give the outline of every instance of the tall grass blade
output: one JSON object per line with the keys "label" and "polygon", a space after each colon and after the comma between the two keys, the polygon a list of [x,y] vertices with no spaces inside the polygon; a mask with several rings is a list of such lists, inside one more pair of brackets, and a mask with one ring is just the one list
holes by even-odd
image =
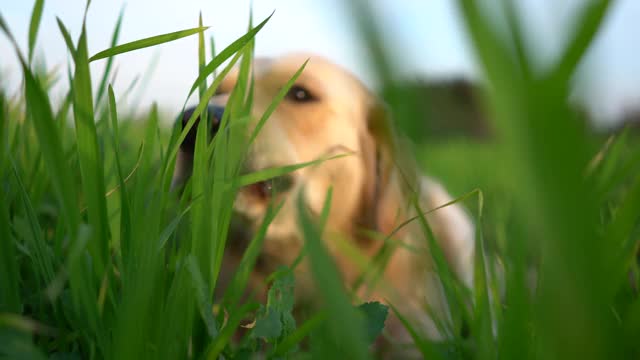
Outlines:
{"label": "tall grass blade", "polygon": [[[245,145],[246,130],[247,122],[236,121],[249,115],[250,111],[245,105],[246,92],[245,81],[250,70],[246,58],[251,56],[251,42],[236,54],[242,58],[238,72],[238,79],[225,107],[225,110],[219,125],[225,131],[219,131],[212,148],[216,153],[210,168],[213,179],[222,178],[236,178],[241,165],[241,152]],[[224,182],[218,182],[214,181],[214,185],[211,189],[211,204],[213,204],[213,213],[217,215],[211,220],[215,230],[215,236],[212,248],[213,249],[212,268],[210,272],[210,278],[214,287],[221,269],[225,246],[227,241],[232,214],[232,206],[237,190],[227,188]],[[229,119],[233,119],[240,126],[232,126]]]}
{"label": "tall grass blade", "polygon": [[525,47],[525,40],[522,27],[522,22],[517,11],[516,5],[517,1],[513,0],[501,0],[502,6],[506,15],[507,24],[511,33],[511,38],[514,46],[515,54],[519,66],[525,79],[530,79],[532,75],[531,63]]}
{"label": "tall grass blade", "polygon": [[[211,225],[212,204],[209,202],[211,189],[208,183],[210,166],[209,145],[211,124],[207,112],[208,106],[204,106],[200,115],[201,120],[198,124],[194,149],[191,183],[192,193],[202,197],[206,200],[193,204],[192,218],[192,237],[191,246],[195,254],[199,267],[198,274],[208,274],[211,268],[212,248],[213,239],[211,237],[215,230]],[[203,71],[205,59],[204,38],[202,32],[198,36],[198,63],[199,74]],[[209,102],[207,95],[206,76],[199,88],[199,99],[200,104]],[[206,324],[209,331],[209,335],[212,336],[211,324]],[[208,275],[206,284],[210,284],[211,280]],[[201,297],[197,297],[200,302],[205,301]],[[199,22],[202,23],[202,17],[200,13]],[[205,321],[209,318],[202,317]],[[193,277],[193,271],[190,267],[191,272]]]}
{"label": "tall grass blade", "polygon": [[124,243],[124,248],[127,248],[131,241],[132,228],[131,209],[130,199],[127,188],[125,184],[125,179],[121,164],[120,153],[120,140],[117,109],[115,97],[112,86],[108,85],[108,95],[109,111],[111,119],[111,128],[112,132],[111,136],[112,140],[112,145],[114,149],[115,163],[117,171],[119,188],[120,188],[120,234],[118,247],[119,246],[121,250]]}
{"label": "tall grass blade", "polygon": [[100,277],[106,266],[108,254],[109,233],[105,194],[103,161],[100,151],[94,117],[91,78],[87,56],[87,48],[86,29],[84,25],[78,44],[73,82],[74,103],[73,104],[78,156],[82,178],[82,187],[88,210],[89,222],[94,229],[94,239],[89,244],[89,248],[93,257],[95,275]]}
{"label": "tall grass blade", "polygon": [[[200,32],[198,35],[198,54],[199,76],[204,69],[205,64],[206,60],[206,50],[204,42],[204,32]],[[207,87],[206,82],[206,76],[203,81],[200,85],[199,90],[200,99],[201,101],[203,96],[205,92]],[[203,27],[202,13],[200,11],[199,20],[199,27]],[[205,112],[201,118],[207,118],[206,113],[206,107]]]}
{"label": "tall grass blade", "polygon": [[208,29],[208,27],[199,27],[160,35],[159,35],[143,39],[112,47],[108,49],[101,51],[89,58],[89,62],[114,56],[120,54],[169,42],[176,40],[202,32]]}
{"label": "tall grass blade", "polygon": [[77,207],[78,203],[74,183],[71,176],[71,172],[64,155],[64,150],[57,127],[54,122],[53,113],[46,93],[31,72],[25,63],[22,63],[23,72],[25,77],[25,97],[36,132],[44,160],[50,174],[55,192],[62,209],[62,221],[66,223],[69,231],[72,235],[76,233],[80,221]]}
{"label": "tall grass blade", "polygon": [[211,290],[207,285],[199,269],[198,263],[196,259],[193,255],[189,255],[186,260],[186,264],[191,276],[192,285],[195,292],[201,316],[206,326],[207,331],[210,338],[215,339],[218,335],[219,331],[219,327],[214,316],[212,311],[213,307],[209,299],[210,298]]}
{"label": "tall grass blade", "polygon": [[[97,93],[95,101],[97,107],[100,104],[105,92],[107,89],[107,82],[109,78],[114,61],[114,57],[109,57],[102,76],[97,89]],[[113,48],[117,45],[121,28],[124,12],[124,6],[123,6],[118,17],[111,39],[110,47]]]}
{"label": "tall grass blade", "polygon": [[[539,272],[540,280],[536,295],[533,320],[539,356],[598,358],[614,354],[621,348],[615,339],[605,335],[614,330],[614,317],[607,309],[610,303],[609,294],[601,290],[606,288],[607,276],[605,261],[611,252],[595,227],[598,222],[597,201],[583,176],[593,145],[585,135],[584,128],[571,111],[567,102],[569,95],[568,78],[573,69],[573,59],[560,73],[542,81],[527,82],[519,73],[505,44],[493,33],[491,25],[476,2],[459,0],[459,4],[480,59],[492,85],[491,99],[496,110],[496,123],[504,137],[508,162],[512,167],[514,179],[524,190],[515,194],[518,204],[535,223],[537,235],[527,240],[540,249],[541,263]],[[568,48],[583,49],[580,36]],[[586,29],[584,33],[590,33],[596,29]],[[595,27],[596,23],[588,22]]]}
{"label": "tall grass blade", "polygon": [[625,197],[620,203],[613,219],[606,227],[605,231],[608,236],[609,245],[616,249],[611,253],[612,257],[608,260],[611,267],[610,275],[614,280],[609,282],[610,285],[606,291],[613,297],[620,286],[625,284],[628,280],[627,273],[634,263],[637,263],[638,245],[639,241],[634,235],[640,221],[640,176],[636,176],[633,182],[628,189]]}
{"label": "tall grass blade", "polygon": [[459,329],[463,320],[467,320],[470,317],[466,315],[465,301],[461,297],[457,289],[459,286],[459,280],[450,268],[443,251],[438,242],[443,240],[436,238],[432,230],[431,226],[428,222],[424,212],[416,200],[413,205],[417,213],[418,220],[422,230],[425,235],[430,257],[433,262],[440,281],[442,285],[448,309],[452,316],[453,324],[442,314],[442,310],[434,313],[434,309],[429,309],[433,306],[428,304],[427,309],[431,314],[432,319],[440,332],[446,337],[451,338],[460,333]]}
{"label": "tall grass blade", "polygon": [[29,50],[28,55],[29,64],[32,62],[35,45],[40,24],[41,20],[42,13],[44,6],[44,0],[36,0],[33,8],[29,27],[28,46]]}
{"label": "tall grass blade", "polygon": [[102,351],[107,351],[103,340],[99,335],[102,330],[102,325],[98,315],[97,286],[93,276],[92,271],[85,262],[85,258],[87,245],[92,239],[92,232],[89,226],[82,224],[79,228],[76,237],[70,247],[65,266],[69,279],[69,288],[73,305],[71,317],[73,327],[79,329],[81,338],[88,343],[97,343],[102,346]]}
{"label": "tall grass blade", "polygon": [[323,331],[318,331],[314,351],[317,356],[328,356],[332,358],[364,359],[368,358],[364,332],[364,325],[355,310],[351,305],[350,301],[343,288],[338,271],[322,241],[319,229],[310,216],[307,209],[302,196],[298,196],[297,200],[298,222],[304,238],[310,263],[311,272],[328,313],[331,314]]}
{"label": "tall grass blade", "polygon": [[164,315],[158,323],[160,332],[158,336],[158,352],[159,357],[169,360],[179,358],[186,358],[191,347],[192,341],[193,324],[195,316],[194,295],[191,278],[187,267],[183,265],[177,268],[171,280],[171,284],[167,292],[166,298],[162,312]]}
{"label": "tall grass blade", "polygon": [[244,35],[238,38],[224,49],[205,66],[193,84],[187,96],[188,98],[198,88],[200,83],[203,82],[206,77],[210,75],[225,61],[245,47],[255,36],[269,20],[273,14],[272,14],[259,24],[259,25],[252,29]]}
{"label": "tall grass blade", "polygon": [[483,205],[484,201],[482,193],[480,191],[478,201],[478,214],[476,226],[476,231],[475,260],[474,279],[475,299],[474,303],[475,310],[473,328],[473,332],[476,338],[478,349],[478,358],[483,359],[493,359],[497,358],[497,352],[494,342],[494,338],[492,326],[492,318],[490,310],[490,296],[489,281],[487,278],[487,259],[485,253],[485,245],[482,230],[482,225]]}
{"label": "tall grass blade", "polygon": [[249,138],[248,142],[248,146],[251,145],[266,122],[270,117],[277,107],[287,94],[292,86],[293,86],[305,68],[309,60],[307,59],[296,72],[278,92],[257,123]]}
{"label": "tall grass blade", "polygon": [[[17,258],[17,254],[13,237],[11,235],[9,214],[7,207],[3,206],[0,209],[0,312],[7,312],[20,313],[22,306],[20,292],[20,276]],[[4,192],[0,192],[0,202],[7,205],[7,200]]]}
{"label": "tall grass blade", "polygon": [[239,300],[247,284],[251,272],[254,268],[256,262],[260,254],[267,230],[269,226],[282,207],[283,203],[275,207],[271,204],[266,212],[260,227],[255,233],[249,244],[244,252],[240,263],[236,269],[233,278],[226,289],[223,297],[222,304],[228,307],[234,306]]}
{"label": "tall grass blade", "polygon": [[586,2],[575,27],[573,37],[564,50],[557,65],[550,73],[550,78],[556,81],[560,81],[565,82],[571,77],[583,56],[591,45],[609,11],[612,6],[616,1],[606,0],[597,0],[599,1]]}
{"label": "tall grass blade", "polygon": [[25,211],[30,232],[27,242],[27,246],[31,251],[34,265],[38,268],[36,275],[40,281],[40,286],[45,286],[53,280],[54,276],[52,253],[50,252],[43,236],[43,232],[37,217],[36,211],[33,206],[26,189],[12,160],[14,176],[18,185],[20,196]]}
{"label": "tall grass blade", "polygon": [[[206,285],[213,286],[214,279],[211,275],[213,267],[212,260],[214,253],[214,243],[216,239],[212,237],[215,233],[216,229],[213,225],[212,217],[220,216],[214,212],[215,206],[211,201],[212,188],[208,180],[211,179],[210,170],[210,165],[209,140],[210,136],[208,120],[203,118],[198,124],[198,130],[196,134],[191,182],[191,188],[192,194],[203,197],[204,201],[199,201],[193,204],[191,215],[191,223],[192,231],[191,248],[197,260],[198,268],[198,274],[206,274]],[[209,100],[203,97],[201,103],[207,102]]]}
{"label": "tall grass blade", "polygon": [[61,18],[56,18],[57,23],[66,45],[73,58],[75,58],[76,54],[76,50],[72,39],[68,30],[64,24],[60,19]]}
{"label": "tall grass blade", "polygon": [[324,157],[316,160],[290,165],[281,166],[253,172],[245,175],[239,176],[236,180],[235,178],[237,188],[263,181],[267,181],[303,168],[320,164],[326,161],[333,160],[352,155],[351,153]]}
{"label": "tall grass blade", "polygon": [[[214,37],[212,35],[210,38],[210,47],[211,59],[214,59],[217,55],[215,45]],[[214,69],[214,72],[210,75],[212,75],[214,79],[217,75],[216,71]]]}
{"label": "tall grass blade", "polygon": [[[164,166],[163,183],[165,187],[169,186],[173,168],[177,154],[179,150],[180,146],[195,123],[209,103],[209,99],[213,96],[222,79],[229,73],[239,58],[240,54],[236,54],[227,66],[223,70],[220,74],[208,88],[200,102],[194,110],[192,116],[189,118],[180,131],[179,134],[171,144],[168,151]],[[181,129],[178,126],[177,129]]]}
{"label": "tall grass blade", "polygon": [[[173,234],[174,234],[182,220],[189,212],[192,205],[188,205],[175,219],[172,220],[162,232],[158,240],[158,246],[159,250],[162,250]],[[197,199],[192,200],[196,201]]]}
{"label": "tall grass blade", "polygon": [[[21,312],[20,277],[16,245],[11,234],[11,221],[8,206],[0,206],[0,312],[10,312],[17,313]],[[5,173],[9,166],[10,136],[8,105],[4,92],[0,89],[0,179],[4,179]],[[8,196],[12,196],[6,191],[0,191],[0,204],[9,204]]]}

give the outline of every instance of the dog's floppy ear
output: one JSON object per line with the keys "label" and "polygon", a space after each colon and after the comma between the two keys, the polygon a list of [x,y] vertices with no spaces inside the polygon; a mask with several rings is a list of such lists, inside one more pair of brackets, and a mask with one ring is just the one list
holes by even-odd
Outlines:
{"label": "dog's floppy ear", "polygon": [[365,185],[363,191],[363,225],[367,228],[383,233],[389,233],[398,225],[408,208],[409,202],[402,200],[407,198],[415,184],[415,172],[416,166],[411,161],[411,157],[404,153],[401,142],[394,130],[390,108],[376,97],[371,96],[372,101],[368,105],[366,112],[366,130],[361,139],[363,158],[365,165]]}
{"label": "dog's floppy ear", "polygon": [[[368,109],[367,130],[362,142],[365,166],[367,172],[362,203],[365,222],[362,226],[389,236],[401,224],[416,213],[412,208],[412,196],[416,198],[423,210],[432,210],[453,200],[442,185],[427,177],[419,175],[417,165],[406,144],[402,143],[402,137],[395,134],[389,110],[382,103],[375,103]],[[459,204],[453,204],[426,215],[427,220],[437,241],[449,263],[457,274],[467,285],[471,287],[473,275],[474,227],[470,218]],[[399,238],[404,237],[408,228],[395,234]]]}
{"label": "dog's floppy ear", "polygon": [[[195,149],[195,145],[198,126],[200,121],[200,116],[198,116],[180,146],[176,161],[172,182],[172,188],[183,185],[191,175],[193,166],[193,154]],[[207,110],[207,117],[209,118],[211,135],[213,136],[217,132],[224,109],[220,107],[212,105],[208,105]],[[190,107],[184,111],[179,121],[182,129],[184,128],[196,109],[196,107]]]}

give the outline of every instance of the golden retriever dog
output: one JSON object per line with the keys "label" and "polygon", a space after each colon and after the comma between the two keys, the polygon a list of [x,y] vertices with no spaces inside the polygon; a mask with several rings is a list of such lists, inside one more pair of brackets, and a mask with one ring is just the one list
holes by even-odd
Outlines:
{"label": "golden retriever dog", "polygon": [[[394,234],[388,242],[396,245],[376,285],[366,284],[358,288],[356,293],[362,301],[390,302],[430,338],[441,338],[444,334],[439,333],[425,308],[446,320],[448,312],[438,275],[434,269],[426,237],[418,221],[414,221],[394,232],[399,225],[416,215],[410,198],[417,193],[422,211],[434,209],[450,202],[452,198],[438,182],[419,174],[407,154],[402,154],[393,133],[388,112],[380,100],[357,79],[342,68],[320,57],[306,54],[293,54],[274,59],[255,59],[252,69],[254,80],[253,121],[257,122],[278,92],[308,58],[308,64],[286,96],[267,121],[248,150],[244,169],[251,171],[302,163],[345,153],[350,155],[325,161],[316,165],[302,168],[279,179],[281,185],[277,192],[272,192],[264,182],[241,188],[233,206],[241,225],[230,231],[226,262],[240,255],[247,235],[258,228],[270,201],[283,201],[283,206],[268,228],[259,261],[255,268],[251,285],[257,293],[264,292],[264,279],[279,266],[292,264],[305,244],[298,225],[296,201],[302,195],[311,214],[321,214],[328,191],[332,187],[333,199],[323,235],[324,241],[340,271],[346,287],[350,288],[365,270],[337,242],[345,242],[370,260],[381,250],[386,235]],[[461,205],[453,204],[428,213],[426,218],[451,268],[466,285],[471,286],[473,274],[474,242],[474,225]],[[182,184],[190,176],[194,136],[193,130],[182,145],[177,162],[173,183]],[[209,113],[220,118],[239,74],[236,70],[225,77],[211,103]],[[295,270],[297,301],[308,301],[313,295],[313,284],[308,265],[305,259]],[[397,319],[391,318],[386,321],[388,331],[399,339],[409,340]],[[226,265],[222,271],[229,271]]]}

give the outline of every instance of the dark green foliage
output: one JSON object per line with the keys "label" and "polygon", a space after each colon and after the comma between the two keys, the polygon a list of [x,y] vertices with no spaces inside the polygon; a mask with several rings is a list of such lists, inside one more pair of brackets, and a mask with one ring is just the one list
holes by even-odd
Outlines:
{"label": "dark green foliage", "polygon": [[366,338],[369,343],[371,343],[382,333],[388,313],[388,307],[378,302],[367,302],[358,306],[358,310],[360,310],[364,316],[364,320],[366,331]]}
{"label": "dark green foliage", "polygon": [[251,334],[252,337],[259,338],[271,343],[276,343],[281,339],[291,334],[296,329],[296,323],[293,317],[294,283],[294,279],[293,274],[285,269],[275,280],[269,290],[267,302],[266,306],[261,306],[257,314],[255,325]]}

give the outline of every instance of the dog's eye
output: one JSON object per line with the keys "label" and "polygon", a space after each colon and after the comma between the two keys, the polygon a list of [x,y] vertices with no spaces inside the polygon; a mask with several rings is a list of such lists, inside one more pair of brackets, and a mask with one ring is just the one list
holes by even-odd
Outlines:
{"label": "dog's eye", "polygon": [[214,95],[215,96],[227,94],[229,91],[226,89],[225,89],[218,87],[215,92]]}
{"label": "dog's eye", "polygon": [[299,85],[293,85],[290,89],[286,96],[287,99],[292,101],[301,103],[306,102],[310,102],[316,100],[316,98],[310,91],[303,87]]}

